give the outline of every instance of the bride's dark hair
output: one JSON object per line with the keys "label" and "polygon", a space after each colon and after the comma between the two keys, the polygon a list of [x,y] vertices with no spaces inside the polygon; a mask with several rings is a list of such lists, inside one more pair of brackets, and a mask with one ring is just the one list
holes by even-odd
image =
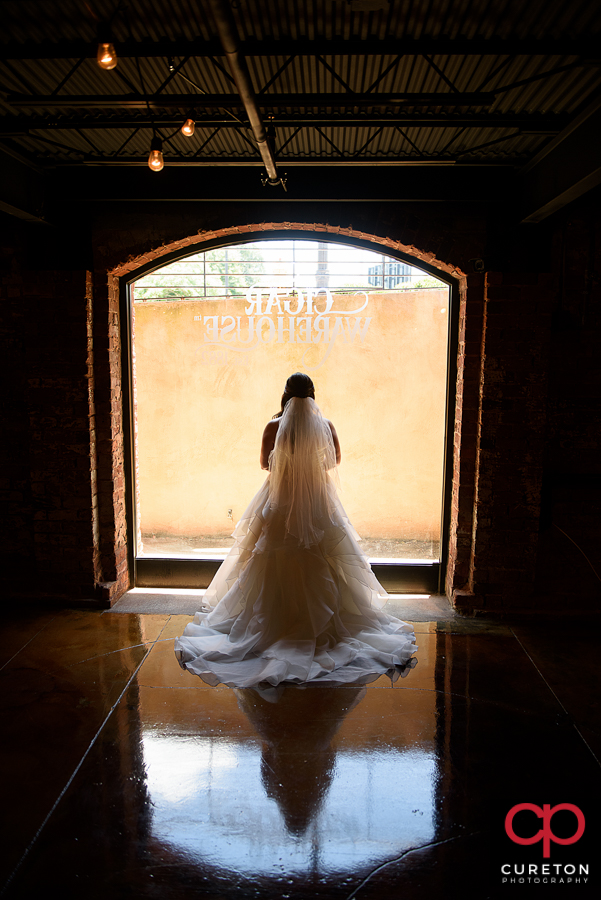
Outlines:
{"label": "bride's dark hair", "polygon": [[297,372],[290,376],[287,381],[285,387],[281,400],[281,410],[272,417],[275,419],[281,416],[288,401],[293,397],[305,398],[309,397],[315,400],[315,392],[314,385],[310,377],[303,373]]}

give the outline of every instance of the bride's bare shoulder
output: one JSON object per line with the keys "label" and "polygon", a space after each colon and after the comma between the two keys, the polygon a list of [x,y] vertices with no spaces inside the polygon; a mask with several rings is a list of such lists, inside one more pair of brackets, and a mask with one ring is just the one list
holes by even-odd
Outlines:
{"label": "bride's bare shoulder", "polygon": [[279,427],[280,422],[280,418],[276,418],[278,419],[273,419],[269,421],[265,427],[264,432],[265,435],[276,434]]}

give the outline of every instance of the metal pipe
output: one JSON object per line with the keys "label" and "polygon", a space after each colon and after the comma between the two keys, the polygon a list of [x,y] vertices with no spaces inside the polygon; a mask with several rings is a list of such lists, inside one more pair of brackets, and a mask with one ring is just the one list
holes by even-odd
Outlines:
{"label": "metal pipe", "polygon": [[243,104],[268,176],[267,181],[273,185],[281,184],[285,187],[284,182],[278,174],[273,151],[270,145],[258,106],[245,58],[241,50],[237,28],[229,4],[226,0],[209,0],[220,40],[239,94]]}

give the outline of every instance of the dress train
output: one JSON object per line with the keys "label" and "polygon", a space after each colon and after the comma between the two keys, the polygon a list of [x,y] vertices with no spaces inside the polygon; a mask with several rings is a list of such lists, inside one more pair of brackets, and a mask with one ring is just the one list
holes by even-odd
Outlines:
{"label": "dress train", "polygon": [[317,541],[305,547],[289,530],[288,512],[272,502],[269,475],[232,533],[237,541],[218,571],[204,597],[203,606],[175,643],[175,652],[180,665],[211,685],[222,683],[236,688],[293,683],[363,684],[383,673],[406,674],[416,661],[412,656],[417,649],[412,626],[381,611],[388,598],[372,571],[329,477],[326,478],[327,510],[311,522]]}

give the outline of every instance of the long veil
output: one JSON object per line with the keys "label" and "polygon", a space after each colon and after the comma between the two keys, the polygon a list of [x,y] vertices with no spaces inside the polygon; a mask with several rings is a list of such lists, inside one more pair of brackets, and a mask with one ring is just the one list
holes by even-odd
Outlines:
{"label": "long veil", "polygon": [[331,521],[332,501],[329,486],[330,472],[336,466],[336,456],[331,429],[313,399],[293,397],[287,403],[281,418],[273,450],[269,460],[270,476],[269,505],[284,514],[286,531],[300,542],[302,546],[309,547],[319,542],[323,536],[325,526]]}
{"label": "long veil", "polygon": [[284,407],[270,459],[270,473],[235,528],[236,542],[205,594],[203,608],[176,641],[175,652],[180,664],[210,684],[225,683],[239,688],[267,684],[275,687],[287,683],[351,684],[370,682],[375,675],[403,666],[407,672],[415,649],[413,626],[381,612],[387,596],[358,545],[356,535],[337,496],[331,474],[335,474],[336,455],[331,427],[311,398],[291,398]]}

